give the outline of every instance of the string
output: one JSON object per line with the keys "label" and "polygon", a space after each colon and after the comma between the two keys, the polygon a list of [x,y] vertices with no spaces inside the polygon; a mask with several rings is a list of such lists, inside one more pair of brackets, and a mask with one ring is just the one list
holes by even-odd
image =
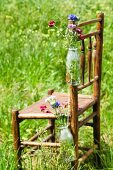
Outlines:
{"label": "string", "polygon": [[69,127],[70,119],[70,95],[69,86],[68,88],[68,104],[67,117],[67,127]]}

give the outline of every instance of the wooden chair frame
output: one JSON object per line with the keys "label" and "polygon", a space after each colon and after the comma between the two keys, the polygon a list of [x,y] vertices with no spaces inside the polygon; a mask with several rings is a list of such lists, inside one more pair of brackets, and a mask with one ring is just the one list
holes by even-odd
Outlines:
{"label": "wooden chair frame", "polygon": [[[70,110],[71,114],[70,119],[70,125],[73,136],[75,147],[76,145],[75,150],[76,160],[73,162],[76,170],[78,166],[78,163],[83,161],[93,152],[95,148],[100,149],[100,91],[101,81],[102,63],[102,59],[103,37],[104,17],[104,13],[99,13],[96,19],[94,19],[81,23],[80,23],[78,27],[82,27],[91,24],[97,23],[97,30],[94,32],[89,33],[84,35],[84,39],[89,38],[88,53],[88,82],[85,83],[84,79],[85,71],[85,45],[84,40],[82,40],[81,51],[82,51],[81,58],[82,81],[81,85],[77,86],[70,85]],[[12,113],[12,128],[14,144],[14,149],[17,153],[17,160],[19,165],[21,165],[21,145],[27,146],[28,145],[37,147],[38,146],[46,146],[59,147],[61,143],[56,143],[55,140],[55,124],[56,116],[52,114],[44,115],[40,113],[38,114],[34,112],[27,113],[27,110],[25,114],[21,111],[13,110]],[[49,126],[48,126],[43,130],[49,130],[51,134],[47,137],[43,143],[35,142],[33,141],[40,135],[39,133],[33,136],[30,140],[26,141],[21,141],[20,138],[20,129],[19,124],[25,119],[48,119],[49,121]],[[88,150],[86,148],[87,152],[83,157],[79,158],[79,151],[80,147],[78,145],[79,140],[78,137],[79,128],[83,126],[84,125],[91,126],[93,129],[94,142],[94,146]],[[93,84],[93,100],[85,107],[79,111],[78,106],[79,95],[78,94],[79,91],[91,85]],[[94,45],[95,56],[94,59],[95,65],[94,72],[94,76],[91,80],[91,76],[90,74],[91,70],[92,50],[92,46],[91,37],[96,37],[96,41]],[[78,120],[79,115],[80,115],[90,107],[91,107],[93,108],[93,112],[87,117],[81,121]],[[93,120],[92,124],[88,121],[92,119],[94,119]],[[49,91],[49,94],[52,94],[53,91]],[[51,142],[47,142],[50,141],[51,139]],[[34,107],[35,109],[35,104]],[[99,157],[98,160],[99,162]]]}

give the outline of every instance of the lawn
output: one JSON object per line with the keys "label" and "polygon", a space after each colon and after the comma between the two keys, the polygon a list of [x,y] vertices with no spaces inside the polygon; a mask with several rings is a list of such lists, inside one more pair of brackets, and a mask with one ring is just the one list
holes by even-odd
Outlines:
{"label": "lawn", "polygon": [[[74,13],[80,17],[81,21],[87,20],[96,17],[96,13],[100,11],[104,12],[105,16],[104,31],[103,60],[102,67],[101,101],[101,151],[100,155],[102,163],[102,169],[107,170],[113,170],[113,108],[112,110],[113,103],[113,77],[112,79],[113,71],[113,42],[112,38],[113,24],[112,18],[113,14],[113,0],[99,0],[95,1],[91,0],[86,1],[82,0],[78,1],[74,0],[23,0],[1,0],[0,3],[0,75],[0,146],[0,170],[11,170],[15,169],[15,157],[13,151],[12,145],[11,122],[11,114],[12,108],[20,109],[38,100],[41,96],[46,94],[48,89],[53,87],[57,90],[67,91],[67,86],[65,82],[65,61],[67,52],[67,48],[65,48],[65,42],[62,37],[56,36],[53,31],[52,36],[48,33],[48,20],[53,19],[57,22],[59,26],[65,26],[67,23],[67,17],[69,13]],[[66,169],[65,163],[59,155],[59,159],[55,160],[53,165],[55,166],[59,165],[59,170]],[[89,160],[85,165],[81,165],[79,169],[94,170],[95,168]],[[32,122],[30,123],[23,124],[23,134],[24,132],[24,127],[28,125],[31,133],[37,127],[32,128]],[[28,160],[26,169],[32,169],[31,160],[28,156]],[[47,169],[51,169],[49,163],[46,167],[34,168],[40,170]],[[43,156],[40,161],[43,165]],[[87,140],[86,136],[83,140]]]}

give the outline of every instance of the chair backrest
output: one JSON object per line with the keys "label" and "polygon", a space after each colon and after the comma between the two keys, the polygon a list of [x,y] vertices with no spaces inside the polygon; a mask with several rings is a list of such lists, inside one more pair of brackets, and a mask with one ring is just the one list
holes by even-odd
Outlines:
{"label": "chair backrest", "polygon": [[[80,58],[81,72],[81,84],[76,86],[70,85],[70,102],[71,120],[71,128],[73,132],[73,134],[77,131],[78,127],[77,123],[78,121],[78,94],[80,90],[84,89],[93,85],[92,95],[96,100],[97,105],[99,106],[100,104],[100,87],[101,83],[102,57],[103,39],[103,33],[104,19],[104,15],[103,13],[99,13],[96,19],[88,20],[90,21],[83,22],[78,25],[78,27],[85,27],[92,24],[95,24],[96,28],[94,29],[96,30],[89,33],[83,35],[84,39],[85,40],[81,40],[81,54]],[[77,137],[77,133],[75,136],[75,141]],[[89,28],[92,28],[90,29],[94,28],[94,26]],[[83,29],[81,30],[85,30],[87,29]]]}
{"label": "chair backrest", "polygon": [[[83,35],[84,39],[85,40],[81,40],[81,54],[80,58],[81,70],[81,82],[79,86],[77,88],[78,91],[87,87],[93,84],[94,84],[93,96],[98,97],[100,94],[100,87],[101,77],[101,73],[102,67],[101,69],[102,61],[102,56],[103,38],[103,33],[104,19],[104,15],[103,13],[99,13],[96,19],[93,19],[79,24],[78,27],[83,27],[83,31],[84,29],[84,27],[94,25],[90,28],[94,28],[95,30],[89,33]],[[96,28],[94,27],[95,24]]]}

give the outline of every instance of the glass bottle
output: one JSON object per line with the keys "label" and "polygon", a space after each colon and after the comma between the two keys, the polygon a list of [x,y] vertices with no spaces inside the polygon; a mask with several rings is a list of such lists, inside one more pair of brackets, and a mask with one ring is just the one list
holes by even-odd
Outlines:
{"label": "glass bottle", "polygon": [[70,47],[67,54],[66,65],[66,82],[74,86],[79,85],[80,81],[80,59],[77,47],[73,48],[75,47]]}

